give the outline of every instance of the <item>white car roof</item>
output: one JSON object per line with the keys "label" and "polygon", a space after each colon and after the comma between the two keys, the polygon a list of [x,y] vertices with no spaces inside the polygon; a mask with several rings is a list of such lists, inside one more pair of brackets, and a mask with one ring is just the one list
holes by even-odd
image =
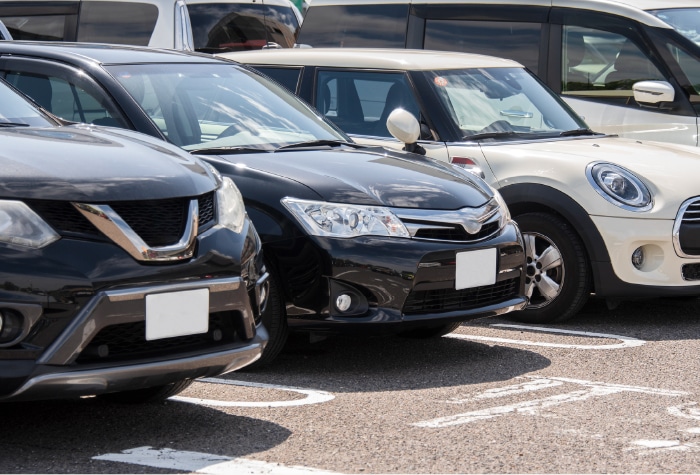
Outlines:
{"label": "white car roof", "polygon": [[312,7],[326,5],[375,4],[473,4],[548,6],[585,9],[614,14],[629,18],[651,26],[670,28],[666,23],[646,11],[651,10],[681,8],[700,8],[700,0],[314,0]]}
{"label": "white car roof", "polygon": [[421,50],[399,49],[341,48],[294,48],[292,49],[275,49],[222,53],[217,56],[247,64],[266,64],[275,65],[345,67],[368,68],[386,70],[429,70],[498,67],[524,67],[519,63],[511,60],[478,54]]}

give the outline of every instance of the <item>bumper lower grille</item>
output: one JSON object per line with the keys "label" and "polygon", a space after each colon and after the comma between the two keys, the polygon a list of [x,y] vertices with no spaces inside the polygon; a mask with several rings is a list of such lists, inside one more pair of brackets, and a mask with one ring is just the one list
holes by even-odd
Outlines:
{"label": "bumper lower grille", "polygon": [[682,275],[683,279],[689,281],[693,281],[700,280],[700,264],[687,264],[682,266]]}
{"label": "bumper lower grille", "polygon": [[242,325],[241,316],[236,312],[218,312],[209,315],[209,329],[208,333],[160,339],[149,341],[145,339],[145,322],[124,323],[106,327],[97,334],[77,359],[78,364],[132,360],[143,358],[171,356],[186,352],[210,349],[236,342],[240,333],[237,328]]}
{"label": "bumper lower grille", "polygon": [[403,314],[434,313],[472,309],[500,303],[508,299],[517,297],[519,290],[519,279],[515,278],[498,282],[493,285],[460,290],[450,289],[440,289],[420,291],[414,291],[409,294],[403,309]]}

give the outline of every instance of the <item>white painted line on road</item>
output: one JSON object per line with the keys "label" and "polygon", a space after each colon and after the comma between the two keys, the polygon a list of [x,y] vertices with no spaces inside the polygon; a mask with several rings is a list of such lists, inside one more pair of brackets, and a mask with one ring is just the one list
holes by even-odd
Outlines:
{"label": "white painted line on road", "polygon": [[[572,402],[583,401],[590,398],[614,394],[622,392],[634,392],[675,397],[689,394],[681,391],[671,391],[645,387],[603,383],[567,378],[554,378],[530,377],[541,384],[507,386],[504,395],[510,395],[519,387],[521,392],[534,391],[556,386],[555,382],[578,384],[588,388],[586,389],[508,405],[494,407],[413,423],[411,425],[428,428],[439,428],[464,424],[498,417],[509,414],[538,415],[544,409]],[[472,398],[461,400],[461,402],[468,402],[483,399],[482,393]]]}
{"label": "white painted line on road", "polygon": [[334,399],[334,395],[324,391],[307,389],[295,387],[224,379],[216,378],[201,378],[196,382],[249,387],[287,391],[306,395],[304,399],[299,399],[280,401],[255,402],[241,401],[228,401],[177,396],[170,397],[170,400],[215,407],[285,407],[306,405],[322,403]]}
{"label": "white painted line on road", "polygon": [[202,474],[221,475],[233,474],[270,475],[297,475],[320,474],[335,474],[332,472],[299,466],[287,466],[275,463],[270,463],[242,458],[235,458],[211,454],[187,451],[179,451],[167,448],[161,449],[156,449],[147,446],[125,450],[118,454],[106,454],[93,457],[94,460],[111,461],[171,470]]}
{"label": "white painted line on road", "polygon": [[692,427],[694,428],[685,429],[684,432],[685,432],[693,434],[700,434],[700,427]]}
{"label": "white painted line on road", "polygon": [[449,403],[459,404],[482,399],[490,399],[521,394],[534,391],[563,385],[563,381],[556,381],[552,379],[540,378],[535,378],[533,377],[531,381],[519,384],[490,389],[469,398],[454,398],[447,401]]}
{"label": "white painted line on road", "polygon": [[640,446],[643,449],[647,449],[640,452],[640,453],[645,454],[657,452],[674,451],[682,451],[695,450],[699,448],[698,445],[691,443],[682,443],[678,440],[649,440],[643,439],[634,441],[631,443],[639,447],[634,447],[626,450],[638,450]]}
{"label": "white painted line on road", "polygon": [[690,402],[682,405],[669,407],[668,410],[669,414],[679,417],[687,418],[689,419],[700,420],[700,409],[696,402]]}
{"label": "white painted line on road", "polygon": [[543,332],[547,333],[564,334],[596,338],[600,338],[620,340],[622,343],[602,345],[584,345],[538,342],[527,340],[520,340],[464,334],[465,333],[452,333],[445,335],[445,337],[468,340],[481,341],[490,341],[500,343],[506,343],[531,346],[591,350],[605,350],[643,346],[647,342],[634,338],[620,335],[577,331],[545,327],[504,324],[489,324],[490,327],[510,328]]}

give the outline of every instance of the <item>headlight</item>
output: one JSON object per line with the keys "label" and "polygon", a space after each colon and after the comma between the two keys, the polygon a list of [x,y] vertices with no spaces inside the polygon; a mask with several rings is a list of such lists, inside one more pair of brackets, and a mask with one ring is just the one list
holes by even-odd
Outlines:
{"label": "headlight", "polygon": [[242,231],[245,219],[246,213],[243,200],[240,191],[229,177],[223,177],[221,184],[217,192],[218,223],[228,228],[237,233]]}
{"label": "headlight", "polygon": [[0,200],[0,242],[8,243],[37,249],[44,247],[53,242],[57,241],[60,237],[55,231],[24,203],[19,201],[10,201]]}
{"label": "headlight", "polygon": [[593,163],[588,165],[587,170],[588,180],[597,192],[607,200],[617,206],[630,211],[648,211],[653,205],[651,194],[645,184],[631,172],[619,166],[607,163]]}
{"label": "headlight", "polygon": [[282,204],[295,216],[309,234],[321,236],[348,238],[364,235],[377,235],[410,238],[410,234],[402,222],[389,209],[382,207],[349,205],[334,203],[302,200],[286,197],[281,200]]}

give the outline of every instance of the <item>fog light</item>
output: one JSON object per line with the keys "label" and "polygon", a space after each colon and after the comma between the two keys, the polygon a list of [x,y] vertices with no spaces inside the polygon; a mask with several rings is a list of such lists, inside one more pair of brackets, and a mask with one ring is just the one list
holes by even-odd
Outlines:
{"label": "fog light", "polygon": [[346,294],[340,294],[336,299],[335,305],[337,309],[341,312],[346,312],[350,308],[352,303],[352,299],[350,295]]}
{"label": "fog light", "polygon": [[11,310],[4,309],[0,311],[0,344],[12,342],[18,338],[22,334],[24,319],[21,314]]}
{"label": "fog light", "polygon": [[641,270],[643,265],[644,265],[645,258],[644,251],[642,247],[639,247],[633,252],[631,260],[636,269]]}

